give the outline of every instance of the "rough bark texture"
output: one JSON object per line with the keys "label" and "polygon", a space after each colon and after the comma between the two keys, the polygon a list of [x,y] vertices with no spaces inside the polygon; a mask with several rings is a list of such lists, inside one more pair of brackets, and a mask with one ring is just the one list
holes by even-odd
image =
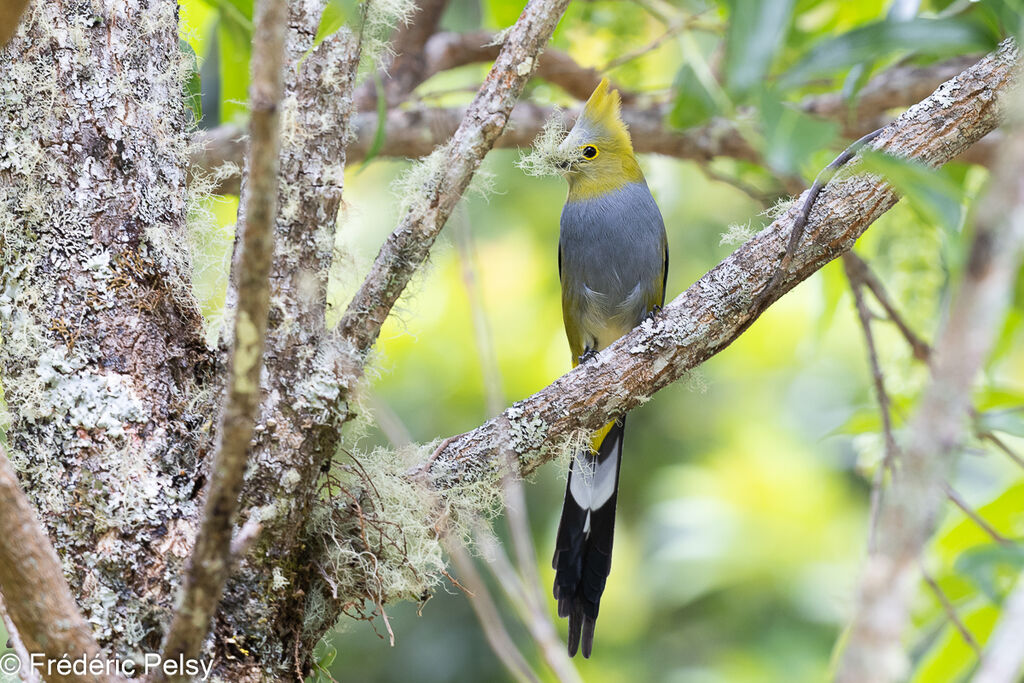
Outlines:
{"label": "rough bark texture", "polygon": [[[166,635],[162,655],[165,660],[198,659],[232,564],[231,550],[232,534],[247,463],[247,458],[261,399],[261,383],[270,294],[269,277],[272,263],[278,188],[279,115],[283,86],[283,65],[287,12],[287,0],[261,0],[256,7],[253,37],[252,76],[250,88],[250,147],[246,220],[239,230],[241,249],[237,279],[238,305],[234,320],[233,345],[228,364],[226,400],[221,416],[199,534],[184,576],[182,598]],[[154,680],[164,680],[163,671]]]}
{"label": "rough bark texture", "polygon": [[207,441],[202,427],[211,416],[201,392],[212,369],[203,340],[201,316],[191,294],[186,231],[186,153],[188,122],[181,89],[184,64],[179,55],[176,4],[173,0],[127,0],[118,2],[33,3],[18,34],[0,55],[0,146],[0,374],[9,411],[5,421],[12,462],[62,561],[64,573],[99,641],[113,657],[156,648],[172,606],[183,559],[191,544],[196,522],[195,480]]}
{"label": "rough bark texture", "polygon": [[[442,489],[492,477],[503,468],[501,445],[508,442],[519,455],[521,471],[530,472],[558,452],[557,444],[582,430],[596,430],[612,416],[622,415],[711,356],[728,346],[750,322],[752,303],[770,281],[789,240],[789,232],[802,203],[798,200],[786,213],[667,305],[661,314],[533,396],[519,402],[483,426],[450,440],[425,466],[435,487]],[[996,127],[999,121],[998,98],[1010,86],[1018,50],[1008,42],[1000,50],[940,87],[935,93],[903,114],[871,144],[874,148],[932,165],[943,164]],[[898,201],[896,193],[877,177],[855,174],[856,160],[847,173],[824,189],[814,206],[804,236],[787,273],[766,299],[771,303],[852,246],[869,225]]]}
{"label": "rough bark texture", "polygon": [[346,28],[330,36],[310,51],[325,3],[313,0],[289,4],[284,103],[282,107],[275,246],[260,415],[250,449],[250,466],[243,491],[240,519],[263,527],[255,545],[228,582],[214,628],[214,640],[224,663],[222,674],[231,681],[302,678],[311,647],[303,640],[304,590],[311,567],[301,559],[305,523],[317,493],[316,481],[322,464],[334,454],[340,425],[348,412],[342,396],[353,359],[344,345],[327,342],[325,323],[326,284],[333,254],[334,231],[343,186],[344,148],[360,51],[358,41]]}

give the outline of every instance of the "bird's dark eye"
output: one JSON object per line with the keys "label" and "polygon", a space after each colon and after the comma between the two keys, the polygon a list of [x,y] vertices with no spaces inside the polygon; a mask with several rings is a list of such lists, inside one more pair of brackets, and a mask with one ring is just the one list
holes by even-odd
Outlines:
{"label": "bird's dark eye", "polygon": [[585,159],[593,159],[598,155],[598,151],[596,147],[588,145],[582,148],[582,154]]}

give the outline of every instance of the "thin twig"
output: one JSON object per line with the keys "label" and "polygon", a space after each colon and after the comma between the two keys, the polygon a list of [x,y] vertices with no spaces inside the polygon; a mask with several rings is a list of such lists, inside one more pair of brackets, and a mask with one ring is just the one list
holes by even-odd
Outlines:
{"label": "thin twig", "polygon": [[952,502],[971,520],[997,543],[1005,547],[1012,547],[1014,543],[994,529],[987,521],[972,508],[967,503],[947,482],[943,482],[943,489],[947,498]]}
{"label": "thin twig", "polygon": [[[529,632],[552,671],[562,683],[579,681],[578,674],[567,656],[548,613],[537,569],[537,562],[527,509],[524,486],[517,474],[518,466],[511,450],[508,455],[508,466],[502,478],[505,514],[518,570],[513,570],[501,547],[492,546],[492,556],[500,555],[508,570],[495,575],[527,626]],[[459,213],[455,226],[464,282],[474,319],[474,331],[482,367],[486,392],[486,402],[489,418],[499,414],[504,403],[502,380],[489,323],[484,309],[471,233],[463,211]],[[486,564],[493,573],[498,563],[491,561]]]}
{"label": "thin twig", "polygon": [[979,434],[980,438],[990,441],[993,444],[1008,457],[1018,465],[1024,468],[1024,458],[1018,454],[1011,448],[999,437],[990,431],[986,431]]}
{"label": "thin twig", "polygon": [[960,618],[948,597],[932,576],[921,565],[920,569],[924,580],[939,601],[950,622],[957,630],[966,644],[974,651],[975,655],[981,658],[982,652],[980,647],[974,637]]}
{"label": "thin twig", "polygon": [[[2,595],[0,595],[0,620],[6,630],[8,637],[7,646],[13,649],[22,663],[31,662],[31,655],[18,635],[17,629],[7,613],[3,600]],[[25,667],[23,664],[22,669],[18,674],[22,683],[41,683],[43,679],[36,668],[30,667]]]}
{"label": "thin twig", "polygon": [[564,644],[560,639],[543,602],[539,605],[532,602],[520,576],[516,572],[509,559],[492,534],[481,531],[476,534],[476,544],[480,547],[489,567],[494,574],[510,602],[516,610],[540,649],[545,661],[561,683],[583,683],[574,664],[568,656]]}
{"label": "thin twig", "polygon": [[[260,392],[270,295],[270,274],[273,256],[280,139],[279,114],[283,88],[284,44],[287,25],[287,0],[263,0],[258,4],[253,36],[250,135],[250,161],[241,257],[237,275],[237,304],[227,392],[201,527],[184,579],[182,598],[166,635],[162,653],[164,659],[197,659],[231,569],[231,535],[260,401]],[[163,668],[155,679],[163,681]]]}
{"label": "thin twig", "polygon": [[[486,397],[487,417],[492,418],[500,413],[505,404],[502,377],[498,364],[489,322],[484,309],[481,291],[475,263],[476,257],[471,234],[465,215],[461,213],[453,226],[459,251],[463,282],[469,302],[474,324],[474,333],[483,374]],[[522,482],[515,473],[518,469],[515,462],[510,462],[502,481],[505,513],[520,575],[525,584],[528,595],[539,604],[544,603],[541,597],[539,577],[536,570],[536,558],[531,534]]]}
{"label": "thin twig", "polygon": [[882,498],[882,490],[886,472],[891,469],[898,455],[898,446],[895,439],[892,422],[890,398],[886,389],[872,329],[872,317],[864,298],[862,289],[865,284],[863,278],[863,269],[859,268],[853,251],[843,254],[843,266],[853,295],[859,322],[864,335],[877,403],[882,421],[884,440],[884,456],[873,479],[870,503],[868,549],[869,553],[874,550],[878,517]]}
{"label": "thin twig", "polygon": [[[599,71],[605,73],[650,53],[658,48],[670,39],[682,32],[696,27],[701,24],[702,17],[711,10],[705,9],[697,13],[670,21],[664,32],[642,47],[619,56],[606,63]],[[704,26],[705,30],[712,30],[710,26]]]}
{"label": "thin twig", "polygon": [[711,167],[711,159],[697,160],[699,168],[708,179],[730,185],[746,195],[763,207],[767,208],[774,204],[776,200],[783,196],[783,192],[766,192],[730,174],[720,172]]}
{"label": "thin twig", "polygon": [[845,258],[849,268],[855,272],[858,278],[872,293],[874,297],[886,312],[888,318],[898,329],[911,348],[915,359],[927,363],[931,354],[931,346],[912,330],[892,303],[883,285],[867,263],[854,252],[848,252]]}

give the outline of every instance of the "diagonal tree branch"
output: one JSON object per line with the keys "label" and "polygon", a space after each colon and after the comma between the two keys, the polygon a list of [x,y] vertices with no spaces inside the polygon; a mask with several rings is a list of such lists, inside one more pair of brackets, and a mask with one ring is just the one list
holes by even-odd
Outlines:
{"label": "diagonal tree branch", "polygon": [[338,327],[338,332],[360,352],[366,352],[376,340],[380,327],[417,268],[424,262],[435,239],[464,192],[483,158],[506,127],[512,109],[536,66],[537,55],[550,38],[569,0],[531,0],[509,33],[491,71],[449,143],[424,162],[426,176],[415,192],[418,201],[407,208],[397,229],[388,237],[363,284],[349,305]]}
{"label": "diagonal tree branch", "polygon": [[1005,148],[990,191],[982,207],[966,271],[948,320],[933,350],[930,382],[908,429],[909,436],[879,521],[877,549],[870,553],[860,580],[857,602],[846,645],[835,679],[843,683],[864,683],[894,681],[905,677],[907,664],[900,640],[909,620],[910,602],[919,577],[918,559],[935,526],[944,496],[944,481],[966,433],[972,384],[996,335],[1020,261],[1024,238],[1024,186],[1018,173],[1024,158],[1024,135],[1016,133]]}
{"label": "diagonal tree branch", "polygon": [[[49,661],[85,656],[92,660],[102,656],[90,626],[81,615],[63,575],[60,561],[38,521],[31,505],[19,486],[15,472],[4,448],[0,443],[0,565],[0,589],[7,612],[27,652],[42,655]],[[101,678],[55,675],[50,681],[93,681]]]}
{"label": "diagonal tree branch", "polygon": [[238,301],[228,375],[228,387],[211,474],[211,483],[196,544],[184,577],[183,596],[164,641],[162,659],[197,658],[223,591],[231,565],[231,536],[259,403],[270,294],[269,278],[274,245],[273,234],[276,211],[278,159],[280,140],[279,110],[282,97],[287,4],[285,0],[261,0],[257,5],[253,37],[252,77],[250,89],[250,168],[244,227],[241,232],[241,258],[237,281]]}
{"label": "diagonal tree branch", "polygon": [[[516,404],[481,427],[451,439],[424,467],[438,489],[487,478],[503,470],[502,445],[509,443],[519,456],[522,473],[531,471],[558,453],[558,444],[580,430],[592,430],[646,401],[649,397],[730,344],[749,323],[752,304],[770,280],[785,249],[800,202],[668,304],[659,318],[645,323],[601,353],[555,381],[544,390]],[[1016,48],[1008,41],[1000,49],[942,86],[933,95],[905,112],[876,139],[872,147],[932,165],[943,164],[996,127],[999,119],[998,99],[1010,87],[1012,70],[1018,58]],[[855,174],[855,161],[847,174],[824,189],[812,211],[805,235],[784,278],[765,296],[772,303],[835,257],[848,250],[869,225],[897,202],[899,197],[880,178]]]}

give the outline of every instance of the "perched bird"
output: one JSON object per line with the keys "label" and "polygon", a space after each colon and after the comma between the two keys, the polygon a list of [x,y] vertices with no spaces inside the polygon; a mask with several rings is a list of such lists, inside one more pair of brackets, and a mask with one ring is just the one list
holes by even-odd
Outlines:
{"label": "perched bird", "polygon": [[[663,221],[633,151],[630,135],[621,118],[619,92],[609,89],[607,78],[599,84],[559,149],[567,160],[560,165],[568,183],[568,197],[561,215],[558,261],[561,285],[563,318],[574,367],[631,330],[663,305],[668,264],[667,239]],[[573,657],[581,643],[584,658],[591,655],[599,604],[610,570],[618,482],[625,418],[611,421],[592,436],[591,447],[576,454],[571,463],[553,560],[555,572],[554,590],[559,616],[569,618],[568,651]]]}

